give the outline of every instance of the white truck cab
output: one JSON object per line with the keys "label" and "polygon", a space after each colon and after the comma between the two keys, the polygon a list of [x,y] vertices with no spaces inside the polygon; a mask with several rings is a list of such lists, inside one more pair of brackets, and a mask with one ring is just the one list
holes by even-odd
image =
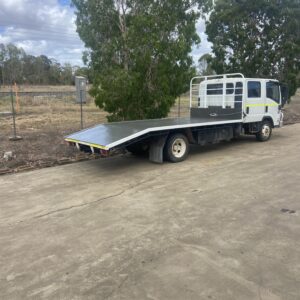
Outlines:
{"label": "white truck cab", "polygon": [[[199,108],[209,110],[210,114],[215,116],[222,115],[224,116],[233,114],[237,117],[241,118],[244,130],[246,134],[258,133],[264,122],[268,122],[272,128],[283,126],[283,117],[282,108],[286,103],[288,96],[287,86],[276,80],[271,79],[251,78],[245,78],[243,74],[236,73],[234,74],[228,74],[196,77],[192,79],[191,83],[190,100],[190,106]],[[197,96],[197,101],[194,100]],[[217,108],[222,108],[221,110]]]}

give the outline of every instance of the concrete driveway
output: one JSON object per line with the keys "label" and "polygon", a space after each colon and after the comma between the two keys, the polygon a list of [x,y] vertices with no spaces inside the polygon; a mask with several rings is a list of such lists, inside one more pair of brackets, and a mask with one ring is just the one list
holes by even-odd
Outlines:
{"label": "concrete driveway", "polygon": [[271,141],[264,143],[257,142],[251,136],[238,141],[206,147],[194,147],[188,161],[178,164],[154,165],[144,159],[127,156],[80,163],[25,173],[0,177],[0,299],[210,299],[268,299],[300,299],[300,124],[276,130]]}

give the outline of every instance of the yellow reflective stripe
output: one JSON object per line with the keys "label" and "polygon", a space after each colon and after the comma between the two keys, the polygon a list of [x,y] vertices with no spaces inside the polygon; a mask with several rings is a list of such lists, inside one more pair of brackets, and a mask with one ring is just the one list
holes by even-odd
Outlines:
{"label": "yellow reflective stripe", "polygon": [[271,106],[277,106],[280,104],[274,103],[267,104],[261,103],[259,104],[246,104],[246,107],[256,107]]}
{"label": "yellow reflective stripe", "polygon": [[88,143],[72,139],[67,138],[66,140],[65,138],[65,141],[70,142],[76,143],[92,147],[104,150],[109,150],[109,148],[108,147],[96,144]]}

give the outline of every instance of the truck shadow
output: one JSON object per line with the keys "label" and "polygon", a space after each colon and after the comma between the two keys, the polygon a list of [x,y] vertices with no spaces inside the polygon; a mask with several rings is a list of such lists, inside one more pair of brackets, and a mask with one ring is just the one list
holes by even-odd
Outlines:
{"label": "truck shadow", "polygon": [[223,150],[232,148],[233,152],[237,146],[244,146],[256,144],[261,145],[265,143],[269,143],[272,142],[286,138],[283,133],[280,133],[276,132],[272,137],[270,141],[262,143],[262,142],[257,141],[255,136],[241,136],[240,138],[233,140],[229,141],[225,141],[214,144],[208,144],[203,146],[199,145],[191,145],[190,151],[189,155],[193,156],[210,152],[215,151],[223,151]]}
{"label": "truck shadow", "polygon": [[[146,156],[135,156],[129,153],[125,154],[122,154],[107,158],[103,158],[96,161],[90,161],[91,166],[103,171],[108,171],[111,173],[117,172],[121,172],[125,170],[130,171],[130,168],[134,168],[134,170],[141,168],[141,170],[150,170],[158,167],[164,165],[171,164],[167,161],[160,165],[149,162],[148,157]],[[198,145],[191,145],[189,156],[194,157],[202,155],[208,153],[213,152],[221,152],[225,150],[232,149],[232,153],[234,154],[234,149],[239,146],[244,146],[246,147],[257,143],[259,145],[266,144],[257,141],[255,136],[243,136],[238,139],[229,141],[222,142],[215,144],[209,144],[204,146]],[[285,138],[284,134],[280,132],[276,132],[268,143],[275,142],[284,138]]]}
{"label": "truck shadow", "polygon": [[251,144],[254,142],[256,142],[255,137],[249,136],[251,137],[243,137],[237,140],[225,141],[219,142],[215,144],[208,144],[203,146],[199,145],[191,145],[190,147],[190,151],[189,156],[191,157],[195,157],[198,155],[202,155],[207,153],[216,152],[221,152],[232,148],[232,152],[239,145],[244,145]]}

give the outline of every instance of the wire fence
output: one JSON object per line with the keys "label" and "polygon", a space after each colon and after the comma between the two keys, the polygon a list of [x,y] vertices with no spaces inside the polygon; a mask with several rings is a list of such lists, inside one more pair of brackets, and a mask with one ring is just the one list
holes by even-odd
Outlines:
{"label": "wire fence", "polygon": [[[9,128],[12,134],[14,132],[13,123],[13,116],[15,113],[15,120],[16,130],[20,136],[24,130],[26,132],[28,128],[33,128],[38,130],[45,129],[50,130],[51,128],[58,129],[61,127],[61,131],[76,130],[81,129],[81,114],[80,105],[76,100],[76,91],[74,86],[36,86],[30,87],[4,86],[0,91],[0,113],[1,131],[9,134]],[[93,125],[106,122],[106,117],[107,113],[96,106],[92,97],[87,92],[87,99],[83,106],[83,127],[86,128]],[[183,95],[177,99],[168,116],[172,118],[189,116],[189,100],[187,96]]]}
{"label": "wire fence", "polygon": [[[76,101],[76,92],[75,87],[61,87],[50,87],[44,86],[46,87],[20,88],[16,89],[14,86],[10,92],[10,87],[4,87],[0,93],[0,114],[2,131],[7,128],[10,122],[9,120],[9,116],[13,117],[13,112],[15,112],[16,118],[16,125],[18,132],[26,131],[28,127],[40,129],[45,127],[49,129],[52,127],[56,128],[61,125],[69,128],[80,129],[80,106]],[[104,121],[103,114],[94,104],[93,100],[89,95],[85,104],[84,102],[85,122],[85,126],[89,126],[94,124],[94,122],[99,122]]]}
{"label": "wire fence", "polygon": [[[75,86],[12,86],[2,86],[0,90],[0,175],[15,172],[34,169],[77,161],[98,158],[91,155],[78,152],[75,148],[67,146],[64,142],[64,136],[81,129],[81,106],[77,102]],[[82,116],[83,128],[87,128],[98,124],[107,122],[107,113],[96,106],[93,98],[87,92],[86,102],[82,107]],[[189,116],[189,101],[187,96],[182,96],[176,100],[174,105],[171,109],[168,117],[173,118]]]}

